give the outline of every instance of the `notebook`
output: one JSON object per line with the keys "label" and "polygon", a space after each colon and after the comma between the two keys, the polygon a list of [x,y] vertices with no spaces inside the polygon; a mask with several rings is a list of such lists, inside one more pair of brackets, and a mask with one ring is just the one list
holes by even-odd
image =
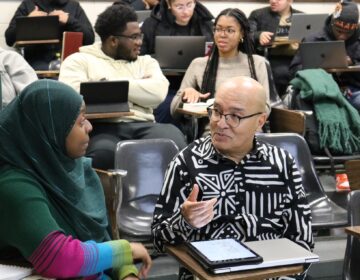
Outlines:
{"label": "notebook", "polygon": [[137,15],[138,19],[138,22],[141,23],[145,21],[145,18],[146,20],[149,16],[150,18],[151,12],[153,10],[138,10],[140,11],[135,11]]}
{"label": "notebook", "polygon": [[288,37],[289,40],[295,40],[300,41],[305,37],[313,33],[315,33],[319,31],[323,28],[325,21],[328,16],[328,14],[293,14],[292,17],[291,24]]}
{"label": "notebook", "polygon": [[155,57],[158,61],[161,68],[176,69],[187,69],[189,65],[194,58],[204,56],[205,54],[205,36],[156,36],[155,41]]}
{"label": "notebook", "polygon": [[328,69],[331,68],[347,68],[347,56],[344,41],[322,41],[320,42],[305,42],[300,44],[299,48],[303,69],[322,68]]}
{"label": "notebook", "polygon": [[280,239],[266,240],[259,241],[245,242],[244,244],[253,251],[257,254],[262,257],[263,261],[260,263],[254,264],[230,265],[226,267],[216,268],[212,269],[208,267],[208,271],[214,274],[219,274],[240,271],[281,266],[301,264],[317,262],[319,261],[319,256],[305,249],[296,243],[285,238]]}
{"label": "notebook", "polygon": [[39,40],[43,40],[60,39],[60,35],[59,20],[58,16],[46,16],[30,17],[24,16],[26,17],[16,17],[16,40],[18,41]]}
{"label": "notebook", "polygon": [[86,105],[86,113],[104,113],[125,112],[129,111],[128,99],[129,81],[93,81],[91,82],[84,82],[80,84],[80,94],[83,95],[84,101]]}
{"label": "notebook", "polygon": [[0,280],[17,280],[22,279],[27,276],[31,275],[32,271],[32,268],[23,267],[12,265],[10,265],[0,264]]}

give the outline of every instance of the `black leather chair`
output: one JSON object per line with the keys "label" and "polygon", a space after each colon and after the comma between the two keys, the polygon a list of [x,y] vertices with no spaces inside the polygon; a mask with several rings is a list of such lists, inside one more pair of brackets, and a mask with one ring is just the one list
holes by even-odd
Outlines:
{"label": "black leather chair", "polygon": [[[348,234],[346,248],[344,260],[343,273],[343,280],[356,280],[360,279],[360,239],[357,237]],[[348,221],[351,226],[360,226],[360,192],[358,189],[357,191],[353,191],[348,194]]]}
{"label": "black leather chair", "polygon": [[178,152],[178,148],[172,140],[164,139],[147,139],[143,140],[132,140],[120,141],[117,145],[115,157],[115,169],[126,170],[128,174],[122,180],[122,188],[121,186],[122,195],[121,204],[117,214],[118,228],[120,233],[120,237],[132,241],[147,242],[151,240],[151,225],[153,218],[153,213],[158,196],[162,188],[164,176],[166,170],[169,163]]}
{"label": "black leather chair", "polygon": [[305,189],[312,213],[312,226],[314,230],[328,229],[330,228],[343,226],[347,224],[347,211],[336,204],[328,198],[315,171],[314,165],[310,151],[306,142],[303,137],[295,133],[267,133],[257,135],[257,138],[260,140],[282,148],[288,151],[294,158],[297,164],[302,177],[304,189]]}

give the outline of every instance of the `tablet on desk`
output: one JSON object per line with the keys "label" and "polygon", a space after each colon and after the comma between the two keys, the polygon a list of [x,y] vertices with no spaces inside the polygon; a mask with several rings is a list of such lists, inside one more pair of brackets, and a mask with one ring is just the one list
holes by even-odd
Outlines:
{"label": "tablet on desk", "polygon": [[196,241],[186,243],[189,249],[189,253],[194,256],[195,259],[199,261],[202,266],[207,270],[212,273],[218,273],[219,269],[232,266],[236,266],[248,264],[253,264],[260,263],[263,261],[262,257],[241,242],[237,240],[233,239],[218,239],[220,240]]}

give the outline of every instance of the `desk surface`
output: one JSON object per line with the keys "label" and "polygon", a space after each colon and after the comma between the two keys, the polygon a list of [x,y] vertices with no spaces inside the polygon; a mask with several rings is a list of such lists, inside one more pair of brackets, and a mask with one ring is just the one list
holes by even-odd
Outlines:
{"label": "desk surface", "polygon": [[127,116],[133,116],[134,114],[134,112],[130,112],[131,111],[127,112],[123,112],[105,113],[89,113],[85,114],[86,118],[90,120],[91,119],[102,119],[115,118],[119,118]]}
{"label": "desk surface", "polygon": [[360,72],[360,65],[351,65],[353,66],[349,66],[345,68],[338,68],[324,69],[328,72],[334,73],[339,72],[339,73],[342,72]]}
{"label": "desk surface", "polygon": [[182,108],[179,108],[175,111],[181,114],[188,115],[196,117],[207,117],[208,115],[207,111],[206,110],[202,111],[198,111],[186,110]]}
{"label": "desk surface", "polygon": [[192,256],[187,253],[184,245],[176,246],[177,247],[168,245],[166,248],[169,253],[174,256],[177,260],[194,274],[202,280],[240,280],[244,279],[249,280],[261,280],[266,278],[277,277],[287,275],[291,275],[303,272],[303,265],[279,266],[281,267],[266,268],[244,271],[231,273],[221,274],[216,275],[210,274],[204,270],[201,266]]}
{"label": "desk surface", "polygon": [[41,78],[57,78],[59,76],[59,72],[61,71],[58,70],[37,70],[35,71],[38,77]]}
{"label": "desk surface", "polygon": [[352,226],[350,227],[346,227],[345,230],[346,233],[354,236],[360,238],[360,226]]}
{"label": "desk surface", "polygon": [[60,40],[58,39],[52,39],[50,40],[38,40],[20,41],[16,41],[14,45],[16,47],[22,47],[31,45],[44,44],[56,44],[60,43]]}

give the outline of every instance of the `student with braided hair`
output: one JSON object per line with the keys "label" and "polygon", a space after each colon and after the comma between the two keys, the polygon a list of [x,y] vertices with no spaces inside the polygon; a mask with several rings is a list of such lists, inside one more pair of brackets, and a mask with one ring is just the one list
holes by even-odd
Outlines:
{"label": "student with braided hair", "polygon": [[[222,11],[215,20],[214,29],[214,45],[209,57],[202,57],[194,59],[187,70],[181,84],[180,88],[171,103],[171,114],[176,118],[182,117],[175,111],[184,103],[203,101],[209,98],[213,98],[218,85],[228,78],[239,76],[248,76],[258,81],[265,89],[267,97],[268,108],[269,106],[269,90],[267,70],[264,57],[253,55],[254,52],[253,43],[250,36],[250,30],[249,23],[244,13],[240,10],[236,8],[229,8]],[[199,126],[199,136],[203,132],[209,120],[203,119]]]}

